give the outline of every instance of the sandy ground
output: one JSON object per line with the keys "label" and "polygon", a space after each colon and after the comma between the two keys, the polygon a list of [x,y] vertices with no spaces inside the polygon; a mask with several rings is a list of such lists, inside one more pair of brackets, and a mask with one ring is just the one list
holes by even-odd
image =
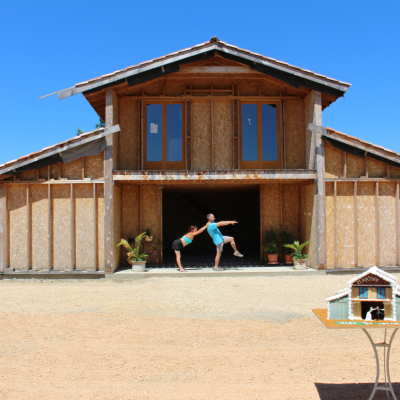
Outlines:
{"label": "sandy ground", "polygon": [[[274,277],[155,278],[137,281],[8,280],[0,281],[0,363],[0,399],[174,399],[347,399],[368,399],[375,376],[375,365],[372,348],[362,331],[328,331],[311,312],[312,308],[326,308],[325,298],[347,285],[348,276]],[[393,348],[391,365],[392,381],[400,382],[400,355],[399,336]],[[396,393],[400,397],[400,384],[395,384]],[[374,399],[387,398],[382,393]],[[384,331],[376,330],[375,337]]]}

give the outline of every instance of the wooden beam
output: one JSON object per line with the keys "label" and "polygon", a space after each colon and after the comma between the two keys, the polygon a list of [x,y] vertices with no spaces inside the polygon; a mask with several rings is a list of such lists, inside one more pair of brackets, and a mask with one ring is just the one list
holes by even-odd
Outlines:
{"label": "wooden beam", "polygon": [[264,258],[263,260],[264,253],[263,248],[263,200],[264,202],[263,193],[263,188],[261,184],[259,186],[259,198],[260,206],[259,204],[260,220],[260,260],[261,266],[264,262]]}
{"label": "wooden beam", "polygon": [[281,99],[280,103],[281,105],[281,111],[282,129],[282,150],[283,158],[283,168],[286,169],[286,163],[285,144],[285,127],[284,108],[284,103]]}
{"label": "wooden beam", "polygon": [[71,230],[71,252],[70,269],[72,272],[75,268],[75,212],[74,191],[74,187],[72,183],[70,185],[70,204],[71,208],[70,210],[71,218],[70,222]]}
{"label": "wooden beam", "polygon": [[379,182],[376,182],[375,187],[375,215],[376,219],[375,230],[375,236],[376,242],[375,240],[376,256],[376,266],[380,267],[380,240],[379,219]]}
{"label": "wooden beam", "polygon": [[337,183],[335,180],[334,185],[334,268],[338,268],[338,243],[337,216]]}
{"label": "wooden beam", "polygon": [[82,180],[84,180],[85,176],[85,158],[83,155],[82,160],[82,164],[81,168]]}
{"label": "wooden beam", "polygon": [[347,178],[347,153],[344,151],[342,152],[343,156],[343,175],[342,173],[343,178]]}
{"label": "wooden beam", "polygon": [[48,224],[47,228],[48,234],[48,270],[51,271],[52,269],[52,243],[53,239],[52,234],[52,214],[51,193],[51,185],[48,185],[48,202],[47,206],[48,218]]}
{"label": "wooden beam", "polygon": [[364,165],[365,177],[368,178],[369,178],[368,165],[368,157],[365,157],[364,160]]}
{"label": "wooden beam", "polygon": [[98,268],[98,225],[97,223],[98,219],[97,212],[98,214],[97,207],[97,202],[96,187],[96,183],[94,183],[93,186],[93,203],[94,223],[93,229],[94,233],[94,242],[93,246],[94,258],[94,262],[93,269],[96,271]]}
{"label": "wooden beam", "polygon": [[[207,95],[203,96],[201,94],[197,95],[189,95],[167,96],[124,96],[120,98],[121,101],[128,100],[141,100],[150,101],[165,102],[191,100],[231,100],[235,99],[246,101],[269,101],[292,100],[303,100],[303,97],[293,96],[249,96],[227,95],[219,96]],[[198,93],[211,92],[211,90],[205,90],[207,89],[201,91]],[[213,92],[218,92],[217,90],[213,90]],[[231,90],[227,90],[228,93]]]}
{"label": "wooden beam", "polygon": [[180,72],[187,73],[233,73],[235,74],[239,73],[241,74],[245,73],[245,74],[249,73],[254,74],[254,70],[249,67],[241,66],[181,66],[179,69]]}
{"label": "wooden beam", "polygon": [[354,250],[355,248],[355,255],[354,262],[356,269],[358,266],[358,217],[357,198],[357,183],[355,180],[354,185],[354,239],[355,245]]}
{"label": "wooden beam", "polygon": [[0,184],[0,273],[5,273],[8,266],[8,218],[7,195],[7,185]]}
{"label": "wooden beam", "polygon": [[395,212],[396,218],[396,256],[397,266],[400,266],[400,242],[399,244],[400,236],[400,218],[399,197],[400,196],[399,189],[399,182],[397,182],[396,185],[396,202],[395,200],[396,208],[396,214]]}
{"label": "wooden beam", "polygon": [[[232,108],[231,112],[232,128],[232,159],[231,168],[233,169],[235,168],[234,157],[235,151],[234,153],[235,143],[235,122],[234,124],[235,119],[234,110],[235,112],[234,101],[233,99],[231,103]],[[232,87],[232,93],[234,93],[233,90],[233,84]]]}
{"label": "wooden beam", "polygon": [[27,213],[27,251],[26,268],[24,269],[28,270],[32,268],[32,245],[31,218],[31,212],[30,191],[30,186],[28,183],[26,186],[26,191]]}
{"label": "wooden beam", "polygon": [[160,218],[160,226],[161,224],[160,231],[160,243],[161,241],[160,248],[160,265],[164,264],[163,263],[163,245],[162,247],[163,239],[163,206],[162,208],[163,202],[163,186],[158,186],[158,202]]}
{"label": "wooden beam", "polygon": [[142,124],[141,119],[142,107],[142,103],[140,100],[138,103],[138,117],[137,121],[138,125],[137,130],[138,128],[138,136],[137,141],[138,139],[138,154],[137,152],[138,162],[137,169],[140,170],[141,170],[141,128]]}
{"label": "wooden beam", "polygon": [[214,150],[213,136],[214,131],[213,124],[213,100],[212,98],[210,102],[211,112],[211,170],[215,169],[214,168],[214,154],[213,150]]}
{"label": "wooden beam", "polygon": [[140,165],[139,169],[142,170],[144,169],[144,140],[145,142],[144,134],[145,136],[144,127],[144,105],[142,100],[140,103],[141,104],[140,108],[141,112],[140,119],[140,139],[139,143],[140,153]]}

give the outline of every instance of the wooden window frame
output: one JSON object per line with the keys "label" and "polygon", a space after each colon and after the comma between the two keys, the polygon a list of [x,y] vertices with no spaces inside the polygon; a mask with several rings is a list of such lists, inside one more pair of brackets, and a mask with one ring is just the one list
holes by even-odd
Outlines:
{"label": "wooden window frame", "polygon": [[[186,119],[185,101],[143,101],[143,117],[144,121],[143,126],[144,133],[143,148],[143,164],[144,170],[184,170],[186,165],[186,137],[185,133]],[[182,108],[182,161],[167,161],[167,104],[181,104]],[[147,105],[151,104],[158,104],[162,105],[162,161],[147,161]]]}
{"label": "wooden window frame", "polygon": [[[282,168],[282,157],[281,152],[282,144],[281,119],[282,113],[280,101],[240,101],[239,112],[239,152],[238,156],[241,169],[278,169]],[[258,152],[258,161],[243,161],[242,156],[242,104],[256,104],[257,108]],[[277,129],[277,161],[262,161],[262,136],[261,113],[261,106],[264,104],[276,105]]]}

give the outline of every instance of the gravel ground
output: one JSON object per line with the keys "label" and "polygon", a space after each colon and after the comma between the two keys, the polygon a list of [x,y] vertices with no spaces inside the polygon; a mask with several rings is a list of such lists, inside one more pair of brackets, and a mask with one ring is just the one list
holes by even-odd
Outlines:
{"label": "gravel ground", "polygon": [[[366,336],[360,331],[332,331],[325,328],[312,313],[312,308],[326,308],[325,298],[344,288],[351,276],[337,276],[273,277],[155,278],[131,281],[81,280],[0,280],[0,353],[2,369],[0,376],[0,399],[7,399],[279,399],[367,399],[375,377],[373,353]],[[398,382],[400,378],[400,354],[396,340],[392,353],[392,381]],[[400,385],[395,385],[396,392],[400,395]],[[374,336],[382,333],[379,329]]]}

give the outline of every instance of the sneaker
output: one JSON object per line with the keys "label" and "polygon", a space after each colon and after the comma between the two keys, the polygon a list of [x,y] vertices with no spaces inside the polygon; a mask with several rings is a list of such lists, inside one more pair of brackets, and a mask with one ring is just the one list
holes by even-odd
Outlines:
{"label": "sneaker", "polygon": [[234,251],[234,256],[240,257],[244,257],[243,256],[240,252],[236,251],[235,253]]}

